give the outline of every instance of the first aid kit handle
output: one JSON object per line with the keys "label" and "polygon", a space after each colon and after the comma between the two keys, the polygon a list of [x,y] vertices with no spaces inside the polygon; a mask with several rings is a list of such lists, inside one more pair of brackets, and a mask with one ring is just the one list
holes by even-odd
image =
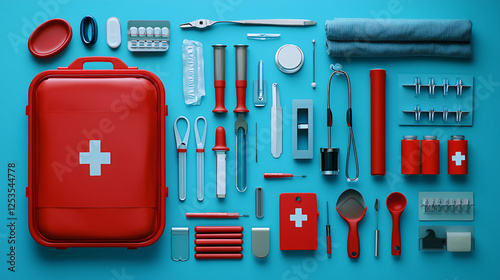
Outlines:
{"label": "first aid kit handle", "polygon": [[68,69],[83,69],[83,65],[86,63],[91,62],[107,62],[112,63],[113,67],[113,69],[136,69],[136,67],[128,67],[123,61],[118,58],[114,57],[96,56],[92,56],[94,57],[82,57],[78,58],[71,63],[67,68]]}

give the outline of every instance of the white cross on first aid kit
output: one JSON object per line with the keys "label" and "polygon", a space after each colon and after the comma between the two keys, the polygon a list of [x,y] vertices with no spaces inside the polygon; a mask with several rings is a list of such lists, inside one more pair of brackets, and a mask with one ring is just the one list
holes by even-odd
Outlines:
{"label": "white cross on first aid kit", "polygon": [[101,176],[101,164],[111,164],[111,156],[110,152],[101,152],[101,140],[89,140],[89,152],[80,152],[79,159],[80,164],[90,164],[89,170],[90,168],[90,176]]}
{"label": "white cross on first aid kit", "polygon": [[290,217],[290,221],[294,221],[295,223],[295,227],[302,227],[302,223],[303,221],[307,221],[307,215],[303,214],[302,213],[302,208],[295,208],[295,214],[291,214]]}

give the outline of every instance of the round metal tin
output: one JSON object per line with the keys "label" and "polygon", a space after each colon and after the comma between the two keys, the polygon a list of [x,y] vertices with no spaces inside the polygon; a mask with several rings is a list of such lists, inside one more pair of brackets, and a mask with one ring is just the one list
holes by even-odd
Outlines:
{"label": "round metal tin", "polygon": [[298,72],[304,64],[304,55],[302,51],[298,46],[291,44],[281,46],[276,53],[275,60],[276,65],[279,70],[284,73],[288,74],[292,74]]}

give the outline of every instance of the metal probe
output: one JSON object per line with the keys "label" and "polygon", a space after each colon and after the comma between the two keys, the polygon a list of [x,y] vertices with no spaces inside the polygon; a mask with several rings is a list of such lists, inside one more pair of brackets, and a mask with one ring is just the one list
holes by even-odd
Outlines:
{"label": "metal probe", "polygon": [[313,46],[313,81],[311,85],[314,90],[316,88],[315,75],[315,41],[313,38],[312,42]]}
{"label": "metal probe", "polygon": [[379,201],[377,198],[375,202],[376,218],[376,222],[375,239],[375,256],[378,257],[379,253],[379,238],[378,221],[378,217]]}

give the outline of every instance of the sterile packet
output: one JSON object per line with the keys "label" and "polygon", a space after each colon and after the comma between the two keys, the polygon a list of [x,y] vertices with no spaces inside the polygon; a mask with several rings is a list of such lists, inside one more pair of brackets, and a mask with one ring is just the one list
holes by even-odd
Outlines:
{"label": "sterile packet", "polygon": [[202,97],[205,96],[204,77],[204,65],[202,44],[197,41],[184,39],[182,48],[183,68],[183,87],[185,103],[188,105],[201,105]]}

